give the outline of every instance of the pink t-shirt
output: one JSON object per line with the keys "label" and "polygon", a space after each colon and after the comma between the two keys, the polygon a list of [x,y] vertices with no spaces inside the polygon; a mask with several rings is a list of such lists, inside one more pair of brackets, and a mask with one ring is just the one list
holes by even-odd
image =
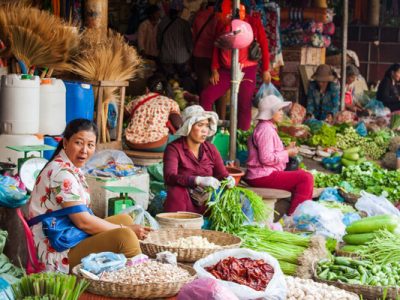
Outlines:
{"label": "pink t-shirt", "polygon": [[250,179],[254,179],[268,176],[275,171],[282,171],[284,170],[289,159],[288,153],[285,148],[277,132],[277,128],[272,121],[260,121],[248,141],[249,157],[247,163],[247,172],[245,178]]}

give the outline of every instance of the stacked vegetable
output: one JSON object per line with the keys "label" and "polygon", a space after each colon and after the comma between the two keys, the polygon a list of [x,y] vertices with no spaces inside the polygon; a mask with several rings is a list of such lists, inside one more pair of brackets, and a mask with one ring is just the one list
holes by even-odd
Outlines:
{"label": "stacked vegetable", "polygon": [[255,226],[244,226],[234,233],[242,239],[242,247],[248,248],[257,251],[266,252],[276,258],[280,264],[282,271],[287,275],[292,275],[297,274],[303,277],[308,277],[312,274],[306,274],[311,270],[312,260],[324,257],[326,257],[327,253],[325,246],[325,240],[320,237],[305,237],[287,232],[277,231],[273,231],[267,228],[263,228]]}
{"label": "stacked vegetable", "polygon": [[321,279],[331,281],[339,281],[350,284],[377,286],[395,286],[400,284],[400,262],[392,263],[381,265],[377,265],[370,261],[353,259],[346,257],[335,257],[330,260],[328,259],[320,261],[317,266],[317,276]]}
{"label": "stacked vegetable", "polygon": [[354,147],[344,150],[341,160],[342,165],[346,167],[353,165],[358,165],[366,161],[366,159],[363,152],[360,147]]}
{"label": "stacked vegetable", "polygon": [[343,133],[338,133],[336,136],[337,141],[336,146],[344,150],[355,147],[360,147],[361,149],[369,159],[376,160],[382,157],[387,151],[390,141],[394,134],[391,130],[382,130],[368,134],[366,137],[361,137],[353,127],[345,128]]}
{"label": "stacked vegetable", "polygon": [[314,171],[312,174],[314,175],[315,187],[321,188],[324,187],[331,187],[338,186],[343,182],[347,182],[354,188],[354,192],[357,194],[362,190],[364,190],[375,195],[379,195],[384,194],[390,201],[395,202],[400,199],[400,188],[398,183],[400,182],[400,172],[396,171],[389,171],[380,167],[373,163],[369,162],[365,162],[359,165],[354,165],[344,168],[340,174],[327,174]]}
{"label": "stacked vegetable", "polygon": [[347,246],[342,247],[341,250],[347,252],[355,252],[361,249],[360,245],[365,245],[373,240],[380,235],[379,230],[386,230],[392,233],[399,227],[400,221],[398,217],[391,215],[380,215],[378,216],[368,217],[354,222],[346,228],[347,234],[343,238]]}

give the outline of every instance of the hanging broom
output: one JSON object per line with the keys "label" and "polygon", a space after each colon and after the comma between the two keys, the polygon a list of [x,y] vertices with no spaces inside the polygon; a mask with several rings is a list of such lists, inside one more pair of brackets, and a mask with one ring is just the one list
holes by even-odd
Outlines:
{"label": "hanging broom", "polygon": [[28,69],[33,66],[40,67],[47,67],[60,70],[70,69],[68,59],[77,51],[79,40],[79,34],[77,30],[73,30],[67,23],[47,12],[34,8],[21,6],[16,4],[0,6],[0,39],[4,41],[7,47],[14,56],[25,63]]}
{"label": "hanging broom", "polygon": [[[87,30],[83,36],[82,47],[80,50],[80,54],[73,62],[74,67],[72,71],[85,79],[91,81],[101,81],[105,80],[116,81],[126,81],[134,79],[137,75],[141,67],[142,62],[137,53],[136,49],[130,46],[126,43],[121,35],[110,30],[106,39],[101,39],[97,30]],[[105,142],[109,141],[107,127],[108,106],[110,102],[124,101],[124,99],[118,100],[118,96],[116,93],[117,88],[104,88],[104,98],[102,111],[98,112],[97,116],[101,121],[101,136],[100,141]]]}

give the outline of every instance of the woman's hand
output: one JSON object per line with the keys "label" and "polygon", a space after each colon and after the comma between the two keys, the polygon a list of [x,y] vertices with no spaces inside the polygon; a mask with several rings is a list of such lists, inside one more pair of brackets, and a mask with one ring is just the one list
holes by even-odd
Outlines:
{"label": "woman's hand", "polygon": [[217,69],[213,69],[215,70],[212,70],[212,74],[210,80],[211,84],[216,85],[217,85],[220,79],[219,77],[219,73]]}
{"label": "woman's hand", "polygon": [[230,189],[235,187],[236,183],[235,179],[231,176],[229,176],[226,178],[228,182],[227,183],[227,187]]}
{"label": "woman's hand", "polygon": [[140,225],[136,224],[131,225],[125,226],[128,228],[132,230],[140,240],[144,240],[147,236],[150,231],[152,231],[153,230],[149,227],[144,227]]}
{"label": "woman's hand", "polygon": [[269,84],[271,81],[271,75],[269,71],[264,71],[263,74],[263,82]]}
{"label": "woman's hand", "polygon": [[286,148],[287,152],[288,152],[289,157],[294,157],[298,154],[299,150],[297,146],[296,148],[295,142],[293,142],[287,147]]}
{"label": "woman's hand", "polygon": [[207,177],[205,177],[197,176],[195,179],[195,184],[202,187],[211,187],[215,190],[219,188],[221,184],[219,180],[211,176]]}

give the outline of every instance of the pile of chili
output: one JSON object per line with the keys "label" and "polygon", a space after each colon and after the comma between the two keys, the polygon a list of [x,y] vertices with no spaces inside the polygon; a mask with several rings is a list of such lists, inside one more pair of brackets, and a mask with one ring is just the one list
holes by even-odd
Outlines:
{"label": "pile of chili", "polygon": [[241,258],[227,257],[211,267],[206,267],[205,269],[218,279],[234,282],[241,285],[245,285],[257,291],[263,291],[265,289],[272,278],[274,273],[273,267],[261,259],[259,260],[255,260],[248,258]]}

